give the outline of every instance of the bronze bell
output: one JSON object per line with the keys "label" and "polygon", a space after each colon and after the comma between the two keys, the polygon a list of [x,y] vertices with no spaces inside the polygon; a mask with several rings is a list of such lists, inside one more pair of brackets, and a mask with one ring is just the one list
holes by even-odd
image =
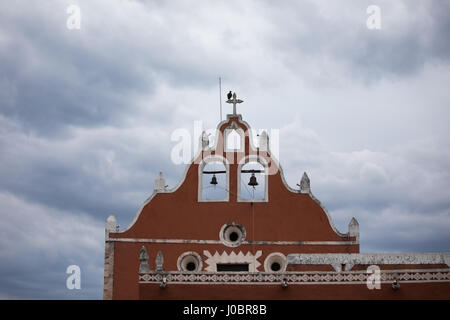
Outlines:
{"label": "bronze bell", "polygon": [[248,185],[253,187],[253,188],[258,185],[258,183],[256,177],[254,173],[253,172],[251,178],[250,176],[250,180],[248,184]]}
{"label": "bronze bell", "polygon": [[214,173],[213,176],[211,180],[210,184],[214,185],[214,186],[218,184],[217,179]]}

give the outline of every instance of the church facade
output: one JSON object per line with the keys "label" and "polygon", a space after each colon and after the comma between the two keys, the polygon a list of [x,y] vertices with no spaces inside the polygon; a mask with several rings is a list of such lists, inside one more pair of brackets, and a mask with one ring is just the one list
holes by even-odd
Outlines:
{"label": "church facade", "polygon": [[327,210],[311,192],[309,177],[305,173],[295,189],[287,185],[280,165],[269,149],[269,138],[264,131],[254,144],[249,126],[236,111],[236,104],[243,102],[234,96],[226,102],[233,103],[233,113],[218,125],[214,145],[210,144],[208,135],[202,134],[199,151],[187,167],[179,184],[174,189],[168,189],[162,173],[157,176],[153,193],[143,205],[128,228],[119,231],[114,215],[109,216],[106,223],[104,287],[104,299],[384,299],[450,299],[450,253],[410,254],[361,254],[359,248],[359,224],[355,218],[350,220],[346,232],[341,232],[336,229]]}

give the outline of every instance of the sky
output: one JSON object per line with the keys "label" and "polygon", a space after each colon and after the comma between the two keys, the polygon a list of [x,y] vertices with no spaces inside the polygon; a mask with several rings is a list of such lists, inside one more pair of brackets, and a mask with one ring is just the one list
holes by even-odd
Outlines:
{"label": "sky", "polygon": [[[179,183],[186,165],[171,162],[172,132],[181,128],[194,134],[195,124],[201,122],[204,129],[214,129],[220,120],[218,78],[222,78],[222,100],[230,89],[245,101],[236,108],[253,129],[266,129],[272,141],[279,141],[279,159],[289,186],[295,189],[304,171],[309,174],[312,192],[327,209],[338,230],[345,233],[352,216],[360,223],[361,252],[450,252],[450,246],[450,26],[450,1],[384,1],[380,0],[304,1],[197,1],[17,0],[0,3],[0,299],[101,299],[103,286],[104,226],[109,214],[114,213],[122,230],[128,227],[143,202],[153,193],[155,175],[162,170],[170,189]],[[68,290],[66,268],[74,263],[81,269],[81,290]],[[367,22],[374,14],[366,11],[371,4],[379,8],[380,28],[369,28]],[[79,29],[73,27],[73,11],[67,11],[72,4],[80,9]],[[222,117],[231,112],[231,107],[224,103]]]}

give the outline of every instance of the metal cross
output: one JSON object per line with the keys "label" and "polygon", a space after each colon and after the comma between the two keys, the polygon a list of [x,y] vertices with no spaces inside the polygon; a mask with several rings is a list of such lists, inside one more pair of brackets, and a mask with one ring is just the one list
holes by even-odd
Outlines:
{"label": "metal cross", "polygon": [[236,98],[236,93],[233,93],[233,99],[230,99],[225,102],[232,104],[233,104],[233,115],[236,115],[236,104],[244,102],[245,101]]}

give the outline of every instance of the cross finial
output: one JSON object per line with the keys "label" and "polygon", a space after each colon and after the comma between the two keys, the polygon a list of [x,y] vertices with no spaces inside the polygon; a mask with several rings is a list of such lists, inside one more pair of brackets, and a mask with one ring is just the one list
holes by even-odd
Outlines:
{"label": "cross finial", "polygon": [[243,100],[237,99],[236,93],[233,93],[232,98],[233,99],[229,99],[225,102],[232,104],[233,104],[233,115],[236,115],[236,104],[244,102]]}

